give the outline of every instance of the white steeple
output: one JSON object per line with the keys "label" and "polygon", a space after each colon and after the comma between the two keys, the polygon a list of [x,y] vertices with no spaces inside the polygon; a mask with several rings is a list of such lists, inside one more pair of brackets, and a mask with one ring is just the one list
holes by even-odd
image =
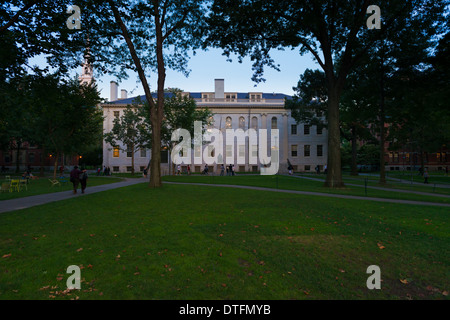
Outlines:
{"label": "white steeple", "polygon": [[93,70],[92,66],[89,62],[88,59],[88,55],[85,55],[84,62],[82,66],[82,73],[79,79],[81,83],[82,84],[86,83],[89,84],[95,81],[93,75]]}

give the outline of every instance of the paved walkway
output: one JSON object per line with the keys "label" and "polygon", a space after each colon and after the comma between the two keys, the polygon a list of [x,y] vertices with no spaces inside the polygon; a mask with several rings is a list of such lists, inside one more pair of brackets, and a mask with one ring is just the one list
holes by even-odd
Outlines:
{"label": "paved walkway", "polygon": [[392,199],[383,198],[367,197],[346,195],[338,194],[324,193],[304,191],[289,190],[283,189],[268,188],[249,186],[235,185],[217,184],[195,183],[171,182],[163,182],[166,184],[172,184],[193,185],[213,187],[226,187],[231,188],[246,189],[286,193],[306,195],[316,196],[320,196],[336,198],[340,198],[358,200],[365,200],[381,202],[420,205],[450,207],[450,204],[419,201],[408,200]]}
{"label": "paved walkway", "polygon": [[[0,201],[0,213],[28,208],[35,206],[57,201],[64,200],[104,191],[132,185],[147,182],[148,178],[135,178],[131,179],[126,179],[120,182],[90,187],[87,188],[85,194],[76,193],[78,194],[73,196],[72,191],[64,191],[26,197]],[[172,182],[166,182],[165,180],[164,184],[170,184],[193,185],[213,187],[222,187],[276,192],[285,193],[327,197],[360,200],[365,200],[381,202],[420,205],[450,207],[450,204],[438,203],[419,201],[392,199],[344,195],[340,194],[336,194],[315,192],[290,190],[249,186],[217,184],[194,183]],[[386,189],[391,191],[391,189]]]}
{"label": "paved walkway", "polygon": [[5,212],[23,209],[31,207],[56,201],[64,200],[104,191],[132,185],[145,182],[149,180],[146,178],[137,178],[133,179],[126,179],[123,181],[114,183],[106,184],[95,186],[90,187],[88,186],[85,194],[81,194],[79,189],[77,194],[75,195],[70,191],[64,191],[44,194],[13,199],[0,201],[0,213]]}
{"label": "paved walkway", "polygon": [[[426,192],[409,190],[390,188],[379,187],[371,186],[367,186],[367,189],[371,189],[387,191],[394,192],[405,193],[421,195],[439,197],[449,198],[450,200],[450,195],[435,193]],[[324,179],[311,177],[302,176],[294,175],[295,176],[290,176],[292,177],[311,180],[323,182],[325,181]],[[345,183],[346,186],[354,186],[363,188],[366,186],[359,184],[357,184]]]}

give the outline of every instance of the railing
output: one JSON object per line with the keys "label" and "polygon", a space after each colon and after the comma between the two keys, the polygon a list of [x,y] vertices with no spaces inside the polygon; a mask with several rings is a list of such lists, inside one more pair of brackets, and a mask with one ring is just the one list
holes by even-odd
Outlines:
{"label": "railing", "polygon": [[284,99],[262,99],[264,98],[258,99],[242,99],[222,98],[202,98],[198,99],[194,99],[198,102],[207,103],[207,102],[220,103],[264,103],[262,104],[269,103],[284,103]]}

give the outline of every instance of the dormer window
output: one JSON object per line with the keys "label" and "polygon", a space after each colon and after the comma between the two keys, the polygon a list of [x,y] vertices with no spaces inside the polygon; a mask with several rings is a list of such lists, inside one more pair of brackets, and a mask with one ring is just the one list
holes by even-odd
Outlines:
{"label": "dormer window", "polygon": [[251,93],[249,94],[250,100],[250,102],[261,102],[262,98],[262,94],[260,93]]}

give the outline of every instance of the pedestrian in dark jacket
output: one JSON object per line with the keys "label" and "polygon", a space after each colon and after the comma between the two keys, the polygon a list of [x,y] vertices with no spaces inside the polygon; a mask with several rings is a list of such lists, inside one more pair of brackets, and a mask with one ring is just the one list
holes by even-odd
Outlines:
{"label": "pedestrian in dark jacket", "polygon": [[83,172],[78,169],[78,166],[75,166],[73,170],[70,173],[70,180],[73,184],[73,193],[75,194],[77,193],[77,189],[80,182],[80,174]]}

